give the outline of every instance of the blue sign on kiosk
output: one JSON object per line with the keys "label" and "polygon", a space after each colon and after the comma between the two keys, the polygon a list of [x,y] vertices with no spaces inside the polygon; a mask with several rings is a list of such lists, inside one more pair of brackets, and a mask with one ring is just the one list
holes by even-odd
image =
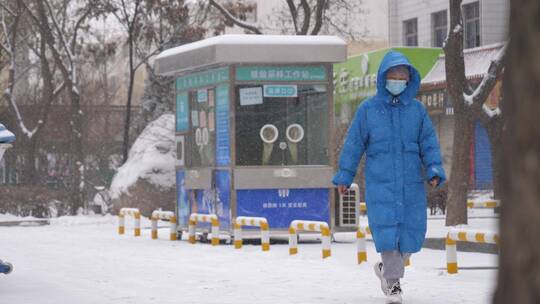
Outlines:
{"label": "blue sign on kiosk", "polygon": [[[177,210],[179,231],[187,231],[189,213],[217,214],[222,230],[232,233],[232,222],[236,216],[266,217],[269,223],[271,235],[286,233],[292,219],[326,221],[333,230],[355,230],[354,225],[342,226],[336,218],[336,202],[331,179],[335,170],[330,163],[335,149],[331,134],[333,103],[332,64],[346,60],[346,44],[341,38],[330,36],[286,36],[224,35],[164,51],[156,58],[155,65],[159,74],[176,77],[176,91],[177,139],[179,143],[177,170]],[[201,229],[209,230],[209,226],[201,225]],[[313,54],[307,59],[305,53]]]}

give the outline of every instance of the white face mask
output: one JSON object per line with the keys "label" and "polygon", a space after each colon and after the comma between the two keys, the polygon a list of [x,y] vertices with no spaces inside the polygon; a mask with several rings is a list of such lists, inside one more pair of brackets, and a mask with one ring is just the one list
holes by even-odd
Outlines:
{"label": "white face mask", "polygon": [[401,94],[407,87],[408,82],[405,80],[401,80],[387,79],[386,82],[386,88],[393,96],[397,96]]}

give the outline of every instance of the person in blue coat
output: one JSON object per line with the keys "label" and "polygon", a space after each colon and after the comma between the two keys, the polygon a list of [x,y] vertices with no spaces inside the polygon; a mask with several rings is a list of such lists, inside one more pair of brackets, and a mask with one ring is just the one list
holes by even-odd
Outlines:
{"label": "person in blue coat", "polygon": [[441,160],[439,144],[431,121],[423,104],[415,99],[420,85],[420,75],[403,54],[391,50],[383,59],[378,70],[376,95],[362,102],[357,110],[345,140],[339,160],[338,171],[332,181],[338,188],[339,193],[344,194],[353,181],[358,165],[364,153],[366,154],[365,172],[366,200],[369,225],[377,251],[381,254],[382,261],[375,264],[374,269],[381,282],[381,287],[387,298],[387,303],[401,303],[401,290],[399,279],[403,277],[405,260],[413,253],[420,251],[424,242],[427,223],[426,198],[424,183],[426,181],[433,187],[439,187],[446,179]]}

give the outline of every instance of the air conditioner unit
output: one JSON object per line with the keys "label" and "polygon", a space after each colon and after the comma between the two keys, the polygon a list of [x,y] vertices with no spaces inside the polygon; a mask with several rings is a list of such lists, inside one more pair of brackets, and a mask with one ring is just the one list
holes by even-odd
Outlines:
{"label": "air conditioner unit", "polygon": [[339,226],[344,227],[354,227],[358,226],[360,206],[359,195],[359,189],[358,185],[353,183],[346,193],[339,196]]}

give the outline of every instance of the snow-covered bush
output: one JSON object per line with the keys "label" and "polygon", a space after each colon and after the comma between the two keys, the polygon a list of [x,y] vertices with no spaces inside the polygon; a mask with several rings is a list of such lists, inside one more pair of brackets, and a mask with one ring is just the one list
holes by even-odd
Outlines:
{"label": "snow-covered bush", "polygon": [[116,211],[123,207],[135,207],[140,208],[142,213],[147,215],[156,208],[160,208],[172,210],[174,206],[175,188],[176,179],[175,170],[176,149],[174,135],[174,114],[164,114],[147,126],[135,141],[130,150],[127,162],[121,166],[112,181],[109,192]]}

